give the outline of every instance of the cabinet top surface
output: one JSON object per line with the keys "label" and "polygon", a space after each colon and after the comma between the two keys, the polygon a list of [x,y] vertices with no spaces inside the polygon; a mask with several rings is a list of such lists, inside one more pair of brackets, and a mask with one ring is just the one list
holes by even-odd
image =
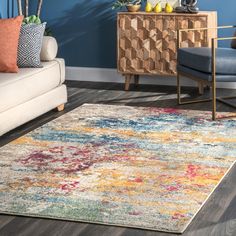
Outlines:
{"label": "cabinet top surface", "polygon": [[189,13],[178,13],[174,12],[170,13],[164,13],[166,12],[158,13],[152,12],[148,13],[143,11],[137,12],[129,12],[126,11],[122,12],[118,12],[118,15],[148,15],[146,16],[150,15],[154,15],[169,16],[192,16],[192,17],[196,16],[200,16],[204,15],[213,14],[211,13],[215,14],[218,12],[214,11],[201,11],[195,14]]}

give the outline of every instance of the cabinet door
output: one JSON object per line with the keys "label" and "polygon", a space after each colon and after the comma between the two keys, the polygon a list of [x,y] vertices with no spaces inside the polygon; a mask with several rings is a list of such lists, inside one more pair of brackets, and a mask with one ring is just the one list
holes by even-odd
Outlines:
{"label": "cabinet door", "polygon": [[139,70],[142,66],[140,61],[138,59],[143,57],[141,50],[142,50],[143,39],[147,37],[147,36],[144,31],[140,31],[145,27],[143,27],[144,23],[142,16],[140,17],[136,15],[119,15],[118,22],[118,70],[122,73],[134,73]]}
{"label": "cabinet door", "polygon": [[[185,31],[187,32],[182,32],[180,36],[181,42],[180,47],[205,47],[209,46],[209,41],[207,31]],[[191,16],[187,17],[179,16],[181,17],[177,17],[178,27],[180,29],[195,28],[199,28],[208,27],[207,18],[207,16]]]}
{"label": "cabinet door", "polygon": [[159,62],[161,58],[162,50],[162,31],[163,27],[162,23],[162,19],[161,15],[160,17],[153,15],[149,16],[145,15],[143,19],[144,21],[144,27],[141,31],[146,32],[144,33],[145,37],[142,40],[142,49],[143,55],[144,56],[139,59],[142,61],[143,67],[143,73],[148,74],[156,74],[160,73],[161,69],[162,68],[160,63]]}
{"label": "cabinet door", "polygon": [[174,16],[164,16],[162,19],[162,23],[163,27],[162,32],[162,49],[160,62],[161,64],[161,73],[163,74],[167,74],[171,75],[175,74],[176,70],[176,48],[177,38],[176,31],[177,27],[176,22],[176,17]]}
{"label": "cabinet door", "polygon": [[161,65],[157,62],[161,59],[162,37],[162,18],[158,18],[153,15],[146,15],[140,14],[134,15],[120,15],[118,19],[118,68],[119,72],[123,73],[138,74],[157,74],[161,69]]}

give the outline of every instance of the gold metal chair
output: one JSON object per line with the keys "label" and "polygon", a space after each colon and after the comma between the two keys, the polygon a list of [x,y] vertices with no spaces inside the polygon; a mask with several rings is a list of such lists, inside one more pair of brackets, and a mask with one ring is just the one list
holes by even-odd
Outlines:
{"label": "gold metal chair", "polygon": [[[211,41],[211,70],[208,76],[210,75],[210,81],[205,79],[206,78],[201,78],[201,76],[196,76],[192,73],[190,72],[195,70],[196,69],[192,68],[187,72],[178,68],[179,66],[179,59],[177,59],[177,95],[178,103],[179,105],[203,102],[207,102],[212,101],[212,120],[216,120],[217,119],[216,114],[216,101],[218,101],[228,105],[232,107],[236,108],[236,105],[228,101],[225,100],[227,99],[231,99],[236,98],[236,96],[224,97],[216,97],[216,83],[218,80],[218,76],[216,68],[217,52],[216,53],[217,47],[217,42],[219,41],[236,39],[236,37],[228,37],[220,38],[222,37],[218,37],[216,38],[212,38]],[[188,101],[182,101],[181,98],[181,87],[180,80],[181,76],[183,76],[194,80],[200,83],[202,87],[207,86],[211,87],[212,91],[212,93],[211,98],[207,99],[196,100]],[[181,49],[180,45],[181,43],[181,33],[185,31],[205,31],[215,29],[223,29],[236,28],[236,26],[219,26],[221,27],[211,28],[205,28],[185,29],[181,29],[177,31],[177,42],[178,54]],[[228,82],[236,82],[236,74],[231,76],[235,76],[235,80],[231,81],[225,81]],[[236,56],[236,49],[231,50],[235,50],[235,54]]]}

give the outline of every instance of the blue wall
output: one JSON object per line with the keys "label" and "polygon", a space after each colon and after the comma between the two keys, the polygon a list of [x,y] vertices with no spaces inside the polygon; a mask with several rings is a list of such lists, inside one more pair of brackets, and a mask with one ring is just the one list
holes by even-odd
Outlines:
{"label": "blue wall", "polygon": [[116,66],[116,16],[115,12],[111,10],[113,0],[51,0],[45,1],[44,2],[42,14],[41,18],[46,21],[52,30],[58,41],[60,46],[59,56],[64,57],[66,60],[67,65],[85,67],[102,67],[111,68]]}
{"label": "blue wall", "polygon": [[[42,19],[48,22],[48,26],[52,28],[54,34],[60,44],[59,56],[64,57],[68,66],[92,67],[116,68],[116,12],[111,10],[111,7],[113,0],[44,0],[42,15]],[[199,6],[201,10],[214,10],[218,11],[218,19],[219,25],[236,24],[236,16],[235,12],[236,6],[236,0],[218,0],[199,0]],[[31,9],[32,15],[35,11],[37,0],[30,0],[34,3]],[[232,31],[227,31],[227,30],[219,34],[224,36],[232,34]],[[0,11],[4,12],[2,5],[0,7]],[[1,4],[6,0],[0,0]]]}
{"label": "blue wall", "polygon": [[0,18],[2,18],[13,17],[17,12],[17,5],[16,0],[0,0]]}

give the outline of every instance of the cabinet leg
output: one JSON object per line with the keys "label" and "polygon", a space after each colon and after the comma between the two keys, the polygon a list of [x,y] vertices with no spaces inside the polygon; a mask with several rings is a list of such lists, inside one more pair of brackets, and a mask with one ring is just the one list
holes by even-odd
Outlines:
{"label": "cabinet leg", "polygon": [[204,94],[204,83],[200,82],[198,82],[198,86],[199,92],[200,95]]}
{"label": "cabinet leg", "polygon": [[132,76],[130,75],[125,75],[125,91],[128,91],[130,87],[130,84]]}
{"label": "cabinet leg", "polygon": [[138,86],[139,84],[139,75],[134,75],[134,80],[135,86]]}

